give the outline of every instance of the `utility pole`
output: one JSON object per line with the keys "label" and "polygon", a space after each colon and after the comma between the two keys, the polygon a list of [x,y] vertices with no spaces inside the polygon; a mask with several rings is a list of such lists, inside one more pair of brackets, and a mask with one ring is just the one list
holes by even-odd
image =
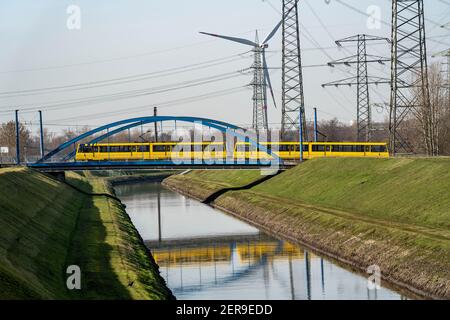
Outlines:
{"label": "utility pole", "polygon": [[42,116],[42,112],[43,111],[39,110],[39,114],[40,132],[40,149],[41,159],[45,156],[44,141],[43,121]]}
{"label": "utility pole", "polygon": [[298,127],[299,125],[299,146],[300,158],[300,162],[303,162],[304,159],[303,150],[304,135],[303,130],[303,114],[299,108],[299,122]]}
{"label": "utility pole", "polygon": [[[154,124],[155,138],[155,142],[158,142],[158,130],[157,123],[155,120]],[[154,107],[154,117],[157,117],[157,107]]]}
{"label": "utility pole", "polygon": [[437,140],[437,132],[435,124],[434,113],[431,109],[429,86],[428,80],[424,6],[424,0],[392,0],[392,43],[390,121],[389,129],[390,133],[390,150],[392,154],[403,153],[411,153],[415,150],[406,135],[409,120],[413,117],[417,118],[421,123],[427,152],[430,155],[438,155]]}
{"label": "utility pole", "polygon": [[19,115],[19,110],[15,110],[15,120],[16,138],[16,162],[19,166],[21,161],[20,154],[20,130]]}
{"label": "utility pole", "polygon": [[390,39],[364,34],[357,35],[336,41],[337,46],[341,46],[345,43],[357,42],[357,54],[353,56],[330,62],[329,66],[333,67],[336,65],[344,65],[349,66],[353,64],[357,64],[357,76],[321,85],[323,87],[334,86],[336,87],[357,85],[357,140],[365,142],[371,141],[373,128],[372,125],[372,117],[370,101],[370,94],[369,85],[374,84],[390,84],[390,80],[378,77],[373,77],[369,76],[368,67],[369,63],[377,63],[382,64],[391,60],[390,59],[382,57],[367,54],[367,42],[376,42],[385,41],[389,43]]}
{"label": "utility pole", "polygon": [[307,131],[305,111],[302,64],[300,35],[299,28],[299,21],[298,0],[283,0],[283,6],[282,11],[283,15],[282,32],[282,123],[281,134],[283,139],[288,131],[299,131],[299,114],[301,113],[302,117],[303,135],[303,139],[307,141]]}
{"label": "utility pole", "polygon": [[[253,72],[253,80],[251,84],[253,88],[253,128],[258,135],[261,130],[268,130],[267,105],[267,88],[264,71],[263,60],[262,62],[263,54],[263,48],[260,46],[256,46],[253,48],[254,58],[254,62],[252,66]],[[255,43],[259,43],[258,31],[256,30]]]}
{"label": "utility pole", "polygon": [[317,108],[314,108],[314,142],[318,142],[318,125],[317,120],[318,122],[317,115]]}

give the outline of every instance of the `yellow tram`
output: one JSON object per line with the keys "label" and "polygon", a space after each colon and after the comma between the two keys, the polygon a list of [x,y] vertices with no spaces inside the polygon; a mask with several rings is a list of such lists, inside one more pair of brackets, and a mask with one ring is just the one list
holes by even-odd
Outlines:
{"label": "yellow tram", "polygon": [[[121,143],[99,144],[80,144],[77,146],[76,161],[126,161],[149,160],[183,160],[192,159],[215,160],[223,160],[227,159],[226,145],[223,143],[207,142],[199,143],[188,143],[167,142],[163,143]],[[328,157],[381,158],[389,158],[388,148],[386,143],[380,143],[372,142],[368,143],[352,142],[308,142],[303,144],[303,155],[304,159],[322,158]],[[260,145],[279,157],[284,160],[296,160],[300,158],[300,144],[295,142],[282,142],[272,143],[260,143]],[[273,158],[268,153],[262,150],[258,150],[247,142],[237,142],[232,153],[235,159],[264,160]]]}

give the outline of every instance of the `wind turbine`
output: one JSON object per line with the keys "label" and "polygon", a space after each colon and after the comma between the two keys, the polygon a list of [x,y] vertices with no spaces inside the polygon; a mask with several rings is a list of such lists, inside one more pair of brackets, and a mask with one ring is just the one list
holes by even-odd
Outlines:
{"label": "wind turbine", "polygon": [[[279,29],[283,22],[284,17],[267,36],[262,42],[259,42],[258,32],[256,31],[255,42],[247,39],[227,36],[203,32],[199,32],[202,34],[215,37],[220,38],[234,42],[253,47],[254,57],[254,62],[252,67],[254,71],[254,78],[251,84],[253,87],[253,128],[257,133],[261,130],[268,130],[267,105],[267,86],[269,88],[275,108],[277,107],[269,72],[266,57],[266,50],[269,46],[268,42],[272,39]],[[285,17],[294,9],[298,1],[295,4],[286,14]]]}

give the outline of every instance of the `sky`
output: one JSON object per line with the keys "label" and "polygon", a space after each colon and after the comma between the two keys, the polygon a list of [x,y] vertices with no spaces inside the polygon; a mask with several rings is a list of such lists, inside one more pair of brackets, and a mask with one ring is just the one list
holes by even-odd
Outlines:
{"label": "sky", "polygon": [[[64,128],[88,125],[92,127],[118,120],[138,116],[151,115],[156,105],[160,115],[198,116],[227,121],[234,124],[250,126],[252,121],[252,90],[248,85],[253,77],[248,69],[252,65],[251,47],[201,35],[198,31],[203,31],[253,39],[257,29],[262,39],[280,20],[281,0],[195,0],[191,1],[133,0],[13,0],[0,0],[0,123],[14,119],[13,109],[21,109],[20,118],[32,130],[37,130],[38,109],[43,110],[45,127],[56,133]],[[329,68],[326,63],[357,53],[354,44],[339,49],[333,41],[362,33],[390,38],[391,0],[301,0],[299,5],[304,84],[307,118],[311,120],[314,107],[318,108],[319,120],[336,118],[348,124],[356,119],[356,88],[321,88],[323,83],[350,77],[355,70],[347,67]],[[431,64],[442,60],[431,56],[450,47],[450,29],[439,28],[450,21],[450,0],[425,0],[428,56]],[[281,120],[281,31],[269,43],[268,60],[278,108],[269,102],[269,123],[278,128]],[[371,103],[388,103],[389,88],[386,84],[371,89]],[[390,56],[389,44],[380,42],[368,46],[368,54]],[[389,65],[371,66],[369,71],[372,76],[389,77]],[[373,24],[366,14],[369,8],[379,10],[381,20],[389,23]],[[374,108],[373,115],[377,121],[387,118],[387,111],[382,108]],[[79,20],[75,19],[73,8],[79,10]],[[37,89],[52,88],[46,91]]]}

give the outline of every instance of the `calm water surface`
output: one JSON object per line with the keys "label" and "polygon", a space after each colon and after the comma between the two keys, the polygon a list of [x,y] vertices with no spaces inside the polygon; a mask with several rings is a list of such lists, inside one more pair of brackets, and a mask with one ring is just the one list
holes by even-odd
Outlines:
{"label": "calm water surface", "polygon": [[163,276],[177,299],[314,299],[403,299],[401,295],[389,289],[383,288],[373,291],[367,289],[367,279],[344,269],[320,257],[310,253],[301,247],[272,237],[245,223],[210,207],[164,188],[158,183],[144,183],[116,187],[117,196],[122,199],[133,222],[153,254]]}

